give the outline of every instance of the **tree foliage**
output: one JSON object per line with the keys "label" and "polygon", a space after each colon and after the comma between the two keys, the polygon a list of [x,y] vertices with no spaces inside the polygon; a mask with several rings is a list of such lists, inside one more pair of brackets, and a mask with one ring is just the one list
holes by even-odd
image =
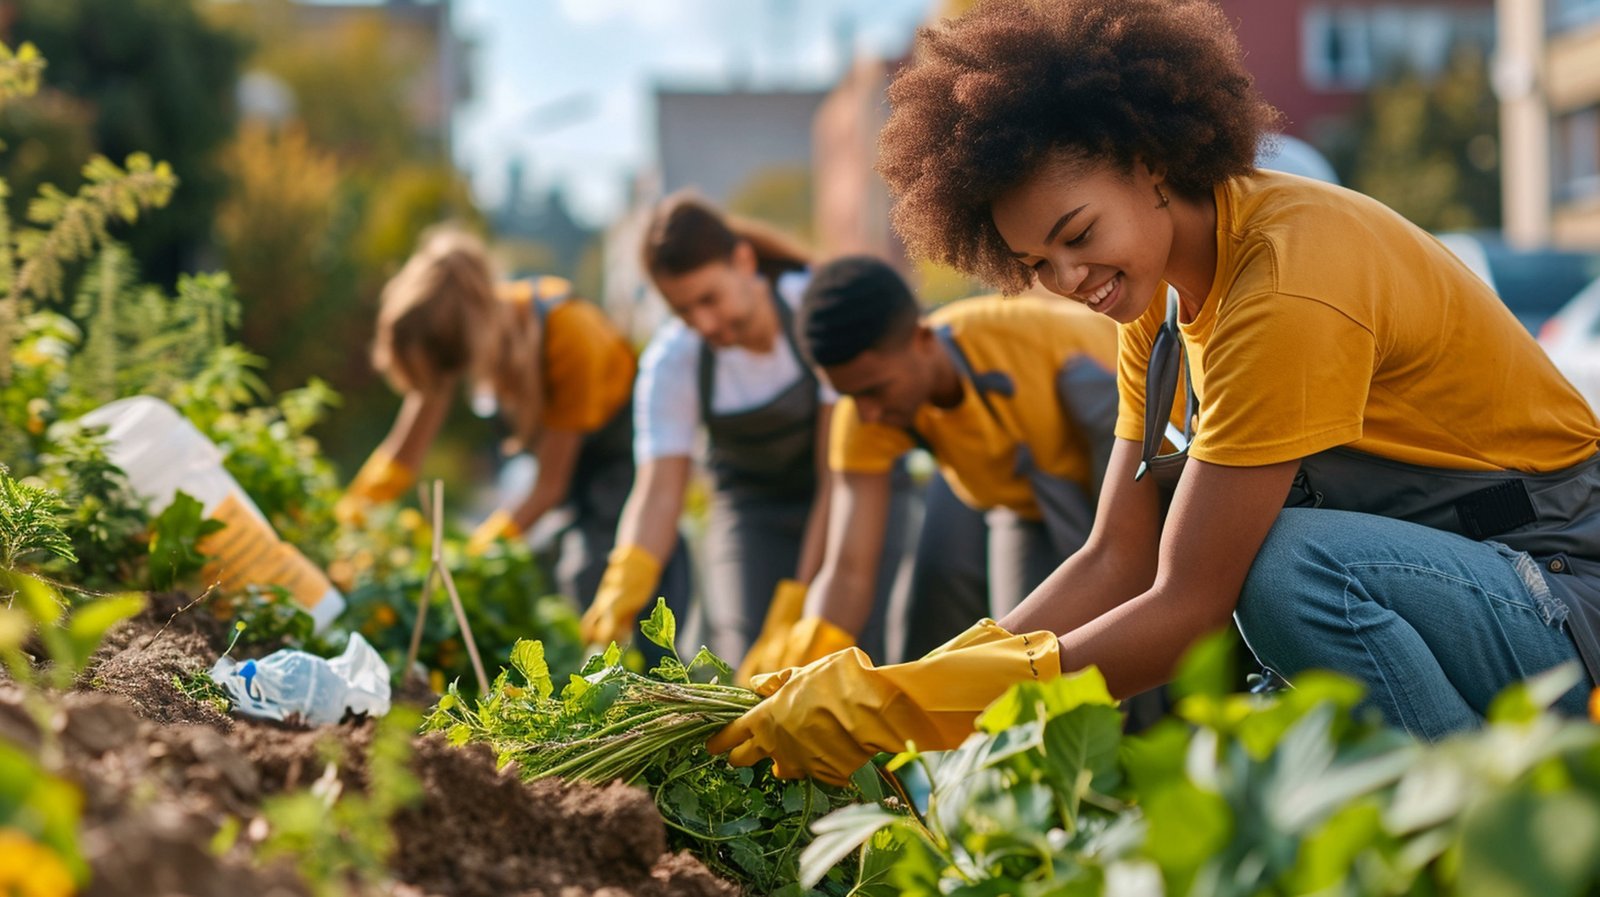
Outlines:
{"label": "tree foliage", "polygon": [[213,213],[226,188],[217,153],[233,132],[236,118],[234,89],[246,46],[239,38],[207,22],[195,0],[3,0],[9,28],[0,37],[9,43],[32,42],[51,63],[50,86],[35,99],[9,110],[0,124],[0,136],[17,149],[0,168],[21,201],[46,183],[58,184],[71,193],[88,175],[82,166],[92,153],[119,160],[140,152],[165,161],[185,186],[164,209],[126,238],[143,271],[158,283],[171,285],[182,271],[190,269],[209,241]]}
{"label": "tree foliage", "polygon": [[1489,83],[1486,56],[1474,48],[1460,48],[1443,74],[1429,81],[1411,73],[1398,73],[1372,90],[1357,111],[1351,131],[1355,139],[1329,154],[1344,183],[1383,202],[1428,230],[1456,230],[1498,226],[1501,218],[1500,181],[1498,155],[1498,105]]}

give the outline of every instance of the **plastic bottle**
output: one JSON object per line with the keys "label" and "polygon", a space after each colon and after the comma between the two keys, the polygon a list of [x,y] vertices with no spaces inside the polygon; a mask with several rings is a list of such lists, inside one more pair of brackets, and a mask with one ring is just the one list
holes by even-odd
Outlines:
{"label": "plastic bottle", "polygon": [[227,524],[199,544],[198,549],[213,558],[202,574],[230,591],[249,585],[282,586],[312,617],[317,631],[327,626],[344,609],[344,597],[328,580],[326,575],[292,546],[280,540],[266,518],[224,467],[220,450],[168,403],[151,397],[133,397],[109,403],[83,416],[82,424],[106,428],[107,456],[126,473],[131,489],[149,502],[151,513],[159,513],[173,502],[175,493],[180,490],[201,502],[204,514]]}
{"label": "plastic bottle", "polygon": [[330,661],[298,650],[278,650],[261,659],[237,662],[227,657],[219,658],[209,673],[228,693],[242,713],[281,721],[295,715],[312,726],[336,723],[349,711],[381,717],[390,707],[389,671],[381,656],[358,633],[351,633],[344,653]]}

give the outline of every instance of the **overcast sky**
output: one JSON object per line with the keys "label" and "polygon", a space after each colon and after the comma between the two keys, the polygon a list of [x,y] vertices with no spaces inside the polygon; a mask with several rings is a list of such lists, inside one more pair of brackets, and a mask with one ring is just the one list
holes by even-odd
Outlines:
{"label": "overcast sky", "polygon": [[652,88],[656,84],[716,87],[742,77],[750,87],[814,89],[832,84],[844,65],[839,34],[849,28],[857,52],[896,56],[904,50],[933,0],[456,0],[456,30],[477,42],[475,99],[458,118],[456,155],[472,174],[475,192],[485,208],[497,205],[504,196],[506,161],[519,156],[535,185],[562,185],[576,212],[590,223],[600,224],[621,208],[629,175],[653,161]]}

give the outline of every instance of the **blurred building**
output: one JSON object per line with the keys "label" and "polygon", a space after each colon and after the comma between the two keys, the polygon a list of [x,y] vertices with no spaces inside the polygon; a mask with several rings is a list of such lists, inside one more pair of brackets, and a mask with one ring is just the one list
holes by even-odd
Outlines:
{"label": "blurred building", "polygon": [[776,169],[811,169],[811,122],[825,95],[821,91],[695,90],[659,88],[655,95],[657,150],[661,187],[666,193],[691,186],[717,203],[728,204],[756,177]]}
{"label": "blurred building", "polygon": [[1502,178],[1506,237],[1517,244],[1530,246],[1551,243],[1578,248],[1600,249],[1600,0],[1498,0],[1500,44],[1494,67],[1494,86],[1501,103]]}
{"label": "blurred building", "polygon": [[887,86],[893,74],[905,60],[883,60],[864,56],[855,62],[817,110],[813,126],[814,229],[818,252],[825,257],[856,253],[872,254],[889,260],[903,270],[907,267],[904,249],[889,224],[890,199],[887,188],[875,169],[878,135],[888,115]]}

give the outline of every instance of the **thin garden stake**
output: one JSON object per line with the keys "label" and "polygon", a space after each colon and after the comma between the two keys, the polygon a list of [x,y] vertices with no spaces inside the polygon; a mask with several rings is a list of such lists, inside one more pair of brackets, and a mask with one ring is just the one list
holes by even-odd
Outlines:
{"label": "thin garden stake", "polygon": [[480,694],[488,695],[489,685],[464,608],[448,567],[443,563],[442,548],[443,516],[443,482],[436,479],[433,484],[432,516],[433,520],[432,568],[442,579],[451,600],[454,611],[477,678]]}
{"label": "thin garden stake", "polygon": [[[433,589],[436,580],[435,573],[436,563],[430,563],[430,568],[421,591],[408,652],[403,669],[402,681],[409,681],[413,676],[418,656],[427,613],[431,603]],[[425,516],[431,521],[432,517],[427,484],[418,484],[419,503]],[[434,542],[438,541],[438,528],[434,527],[431,536]]]}

